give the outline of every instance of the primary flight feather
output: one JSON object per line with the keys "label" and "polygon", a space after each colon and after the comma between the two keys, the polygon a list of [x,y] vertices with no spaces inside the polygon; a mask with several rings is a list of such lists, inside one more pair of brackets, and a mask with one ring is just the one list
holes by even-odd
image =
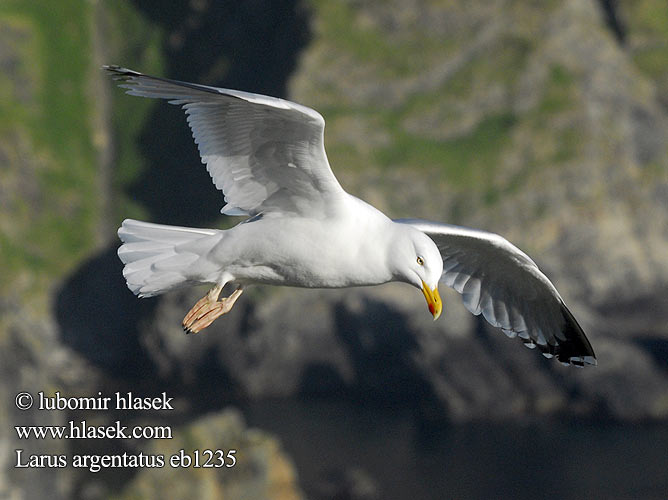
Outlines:
{"label": "primary flight feather", "polygon": [[[154,296],[184,285],[207,283],[215,285],[186,315],[182,324],[188,334],[200,331],[231,309],[247,284],[259,283],[314,288],[335,288],[381,284],[395,280],[410,284],[421,290],[435,320],[443,309],[438,287],[440,281],[461,293],[466,307],[512,337],[519,336],[528,347],[536,347],[545,355],[573,365],[596,364],[595,354],[586,336],[550,281],[529,257],[498,234],[415,219],[392,220],[372,206],[344,191],[331,171],[324,147],[324,118],[311,108],[277,98],[154,77],[116,66],[103,67],[132,95],[166,99],[184,109],[200,155],[216,187],[225,194],[222,214],[250,216],[229,230],[199,229],[154,224],[126,219],[117,233],[123,242],[117,253],[125,265],[123,274],[131,291],[142,297]],[[225,284],[234,283],[237,287],[229,297],[219,298]]]}

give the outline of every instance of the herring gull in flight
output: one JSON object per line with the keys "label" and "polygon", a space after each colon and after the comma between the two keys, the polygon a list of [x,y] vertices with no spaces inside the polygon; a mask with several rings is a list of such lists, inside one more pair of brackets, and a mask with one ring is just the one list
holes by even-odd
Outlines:
{"label": "herring gull in flight", "polygon": [[[392,220],[372,206],[344,191],[332,172],[324,148],[324,119],[316,110],[285,100],[256,94],[158,78],[116,66],[104,67],[131,95],[164,99],[184,109],[200,155],[216,187],[225,194],[223,214],[249,217],[229,230],[185,228],[126,219],[117,233],[124,244],[118,250],[128,288],[139,297],[154,296],[184,285],[207,283],[215,285],[186,315],[182,324],[187,333],[199,332],[231,309],[246,285],[257,283],[312,288],[338,288],[381,284],[392,281],[406,282],[422,291],[434,320],[441,316],[442,302],[437,288],[440,281],[460,293],[469,312],[483,317],[510,337],[519,337],[527,347],[536,347],[547,357],[556,356],[560,362],[580,366],[597,363],[588,339],[551,282],[527,255],[498,234],[473,229],[415,219]],[[228,282],[237,285],[229,297],[218,298]]]}

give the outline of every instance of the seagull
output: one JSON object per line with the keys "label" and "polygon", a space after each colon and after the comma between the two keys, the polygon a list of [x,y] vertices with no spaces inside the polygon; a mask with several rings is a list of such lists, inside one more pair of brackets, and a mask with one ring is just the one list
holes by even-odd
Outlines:
{"label": "seagull", "polygon": [[[139,297],[152,297],[176,288],[205,283],[214,287],[188,311],[182,323],[186,333],[198,333],[231,309],[249,284],[264,284],[311,288],[340,288],[375,285],[394,281],[407,283],[421,291],[435,320],[442,314],[442,302],[437,285],[441,282],[459,292],[467,309],[502,330],[507,336],[520,338],[526,346],[568,365],[597,365],[591,343],[550,280],[540,270],[530,257],[499,235],[485,231],[416,219],[391,219],[376,208],[345,191],[332,173],[324,147],[324,119],[316,110],[284,99],[145,75],[124,67],[103,66],[129,95],[164,99],[183,108],[201,157],[216,187],[225,195],[221,214],[247,217],[242,222],[227,230],[170,226],[125,219],[117,232],[123,244],[118,251],[128,288]],[[233,284],[235,289],[228,297],[219,297],[227,284]]]}

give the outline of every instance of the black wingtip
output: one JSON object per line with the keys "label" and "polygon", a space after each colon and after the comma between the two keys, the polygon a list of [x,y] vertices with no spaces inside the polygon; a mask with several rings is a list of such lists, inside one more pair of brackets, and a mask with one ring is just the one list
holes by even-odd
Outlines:
{"label": "black wingtip", "polygon": [[561,306],[561,310],[563,321],[563,325],[561,329],[561,335],[556,339],[557,345],[549,344],[544,345],[536,343],[533,339],[523,339],[526,346],[532,348],[537,348],[541,351],[543,355],[549,358],[556,357],[561,364],[579,367],[583,367],[587,365],[596,366],[597,362],[595,354],[592,347],[583,330],[568,308],[562,302]]}
{"label": "black wingtip", "polygon": [[[134,82],[133,78],[140,78],[157,81],[188,88],[199,91],[220,95],[222,90],[214,87],[154,76],[148,75],[117,65],[103,65],[102,69],[110,73],[113,80],[122,83],[118,85],[129,90]],[[236,99],[242,99],[241,97],[227,93],[225,97]],[[129,85],[122,85],[123,82],[127,82]]]}
{"label": "black wingtip", "polygon": [[146,76],[141,73],[121,66],[115,65],[103,65],[101,68],[111,74],[112,80],[124,82],[122,81],[128,81],[131,77],[137,77]]}
{"label": "black wingtip", "polygon": [[110,64],[111,65],[104,65],[100,68],[102,69],[113,73],[136,73],[136,72],[127,68],[122,67],[122,66]]}
{"label": "black wingtip", "polygon": [[555,354],[560,362],[582,367],[586,365],[597,365],[596,356],[592,347],[583,330],[568,308],[562,301],[561,312],[564,320],[564,324],[561,331],[566,340],[560,340]]}
{"label": "black wingtip", "polygon": [[104,65],[100,68],[102,69],[109,72],[113,74],[123,73],[129,70],[127,70],[127,69],[117,65]]}

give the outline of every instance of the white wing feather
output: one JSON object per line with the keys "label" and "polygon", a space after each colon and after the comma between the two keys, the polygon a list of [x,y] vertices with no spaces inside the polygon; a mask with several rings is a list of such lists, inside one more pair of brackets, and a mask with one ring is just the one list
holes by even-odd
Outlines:
{"label": "white wing feather", "polygon": [[345,194],[330,168],[324,149],[324,118],[313,109],[285,100],[244,92],[182,82],[154,77],[116,66],[104,66],[130,95],[168,99],[170,103],[183,106],[202,159],[217,188],[223,191],[227,204],[220,212],[230,215],[282,214],[289,213],[317,217],[333,210],[338,202],[345,198]]}
{"label": "white wing feather", "polygon": [[508,337],[520,337],[528,348],[538,347],[546,357],[556,356],[560,361],[577,365],[596,364],[595,354],[583,331],[568,309],[554,286],[525,253],[497,234],[451,225],[415,219],[402,219],[394,221],[411,225],[420,230],[432,238],[440,250],[444,265],[441,281],[461,294],[465,307],[475,315],[481,314],[491,325],[501,328]]}

